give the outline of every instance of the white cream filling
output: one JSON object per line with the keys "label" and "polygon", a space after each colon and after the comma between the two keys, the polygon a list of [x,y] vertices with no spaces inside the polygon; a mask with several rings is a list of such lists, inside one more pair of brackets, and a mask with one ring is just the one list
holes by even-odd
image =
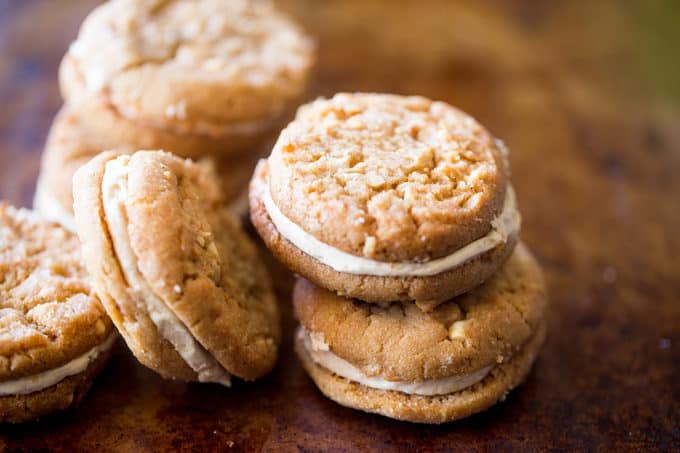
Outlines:
{"label": "white cream filling", "polygon": [[[102,186],[103,206],[115,251],[128,284],[131,295],[146,306],[150,317],[162,337],[171,343],[183,360],[197,373],[199,381],[217,383],[227,386],[231,385],[230,375],[214,357],[199,343],[181,321],[152,290],[137,268],[135,255],[132,249],[127,228],[127,216],[125,204],[127,197],[127,166],[130,156],[121,156],[106,163]],[[181,291],[180,287],[174,289]]]}
{"label": "white cream filling", "polygon": [[116,332],[113,332],[105,341],[94,347],[84,354],[57,368],[33,375],[10,381],[0,382],[0,396],[13,395],[21,395],[28,394],[39,391],[54,385],[66,378],[80,373],[84,371],[92,361],[96,359],[101,353],[111,348],[117,336]]}
{"label": "white cream filling", "polygon": [[61,205],[59,201],[46,190],[44,185],[39,179],[38,181],[34,197],[33,204],[34,209],[39,212],[44,219],[58,223],[66,229],[72,232],[76,232],[76,228],[74,216],[71,212],[69,212]]}
{"label": "white cream filling", "polygon": [[485,367],[469,374],[446,377],[446,378],[410,382],[404,381],[392,381],[377,377],[368,376],[359,369],[330,351],[329,347],[320,339],[320,335],[314,332],[310,333],[300,325],[298,335],[303,342],[304,348],[312,360],[317,364],[339,376],[367,387],[383,390],[397,391],[408,394],[428,396],[443,395],[456,392],[471,386],[482,380],[492,369],[493,365]]}
{"label": "white cream filling", "polygon": [[425,262],[397,262],[393,263],[378,261],[350,254],[328,245],[320,241],[305,231],[282,213],[271,197],[269,185],[265,184],[263,188],[263,199],[264,205],[274,225],[282,236],[304,252],[324,264],[339,272],[362,275],[389,276],[433,276],[452,269],[484,253],[507,241],[509,236],[519,231],[521,222],[521,217],[517,209],[514,189],[508,185],[501,215],[491,221],[492,230],[485,236],[444,257]]}

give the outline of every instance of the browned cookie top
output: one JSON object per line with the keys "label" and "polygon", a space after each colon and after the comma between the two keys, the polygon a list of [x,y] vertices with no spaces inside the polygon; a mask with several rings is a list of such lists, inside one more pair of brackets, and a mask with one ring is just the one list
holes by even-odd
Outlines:
{"label": "browned cookie top", "polygon": [[503,154],[493,137],[474,119],[448,104],[417,97],[377,94],[339,94],[330,99],[321,99],[300,108],[295,119],[281,134],[268,161],[269,182],[272,199],[282,213],[305,231],[324,243],[348,253],[382,261],[423,261],[444,256],[489,233],[493,219],[501,213],[506,189],[506,172]]}
{"label": "browned cookie top", "polygon": [[62,365],[84,354],[107,339],[112,331],[112,325],[90,287],[86,270],[81,260],[79,241],[75,235],[54,224],[43,221],[37,214],[27,210],[18,210],[5,203],[0,203],[0,381],[10,380],[39,373]]}
{"label": "browned cookie top", "polygon": [[423,312],[414,304],[394,303],[384,307],[343,298],[299,278],[295,287],[294,296],[295,313],[303,327],[319,341],[326,343],[332,352],[363,371],[366,375],[401,381],[420,381],[469,374],[490,365],[507,361],[533,336],[544,316],[546,305],[545,285],[540,267],[526,247],[520,244],[512,256],[491,279],[473,291],[440,305],[428,313]]}
{"label": "browned cookie top", "polygon": [[[78,36],[65,57],[61,75],[61,87],[65,98],[71,99],[83,94],[83,90],[102,96],[126,116],[158,125],[171,126],[177,129],[206,132],[219,131],[228,123],[268,120],[281,112],[289,101],[301,93],[313,60],[314,46],[299,28],[269,2],[238,0],[112,0],[96,8],[84,21]],[[86,86],[80,86],[77,81],[81,76]]]}

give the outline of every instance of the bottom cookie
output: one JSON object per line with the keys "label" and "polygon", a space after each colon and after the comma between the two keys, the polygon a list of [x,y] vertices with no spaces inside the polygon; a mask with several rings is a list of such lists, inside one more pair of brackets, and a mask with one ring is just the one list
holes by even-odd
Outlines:
{"label": "bottom cookie", "polygon": [[546,328],[544,322],[525,346],[509,361],[494,367],[484,379],[470,387],[450,394],[433,396],[411,395],[396,391],[374,389],[341,377],[314,363],[305,348],[302,336],[296,335],[295,349],[305,369],[322,393],[334,401],[344,406],[404,421],[437,424],[457,420],[485,410],[497,402],[503,400],[511,390],[523,382],[537,356],[546,335]]}
{"label": "bottom cookie", "polygon": [[113,348],[108,348],[89,364],[85,370],[78,374],[67,377],[56,384],[39,391],[23,395],[0,396],[0,423],[21,423],[37,419],[53,412],[77,406],[83,399],[88,392],[95,378],[108,362]]}

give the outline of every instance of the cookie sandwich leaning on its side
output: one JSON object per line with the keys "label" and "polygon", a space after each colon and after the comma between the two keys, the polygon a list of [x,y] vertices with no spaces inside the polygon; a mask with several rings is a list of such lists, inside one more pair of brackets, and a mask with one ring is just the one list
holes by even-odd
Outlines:
{"label": "cookie sandwich leaning on its side", "polygon": [[166,378],[217,383],[228,386],[232,375],[247,380],[253,380],[269,372],[275,364],[280,336],[279,314],[270,279],[257,254],[255,246],[242,230],[235,218],[224,209],[220,188],[212,173],[195,163],[161,151],[139,151],[131,155],[101,154],[77,171],[74,180],[74,203],[76,224],[83,246],[85,261],[103,305],[129,347],[140,362]]}

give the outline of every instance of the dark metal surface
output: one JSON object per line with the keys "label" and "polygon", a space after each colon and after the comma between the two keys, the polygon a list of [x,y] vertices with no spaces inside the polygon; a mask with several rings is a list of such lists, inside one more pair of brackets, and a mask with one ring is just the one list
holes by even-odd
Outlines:
{"label": "dark metal surface", "polygon": [[[288,274],[276,270],[285,314],[286,339],[276,371],[255,384],[237,383],[233,389],[165,382],[135,362],[123,345],[79,410],[23,426],[0,427],[0,449],[73,451],[246,450],[289,451],[403,450],[522,451],[554,450],[581,451],[669,451],[680,448],[680,175],[680,91],[678,9],[673,2],[566,2],[332,1],[288,1],[282,3],[319,41],[319,64],[308,97],[344,90],[412,93],[449,101],[477,117],[510,146],[514,181],[524,218],[523,236],[545,267],[551,298],[548,341],[528,381],[494,409],[460,422],[436,427],[407,424],[346,409],[324,398],[306,377],[291,350],[292,319],[289,306]],[[42,145],[51,120],[60,103],[56,82],[58,62],[93,1],[0,1],[0,197],[19,205],[30,205]]]}

